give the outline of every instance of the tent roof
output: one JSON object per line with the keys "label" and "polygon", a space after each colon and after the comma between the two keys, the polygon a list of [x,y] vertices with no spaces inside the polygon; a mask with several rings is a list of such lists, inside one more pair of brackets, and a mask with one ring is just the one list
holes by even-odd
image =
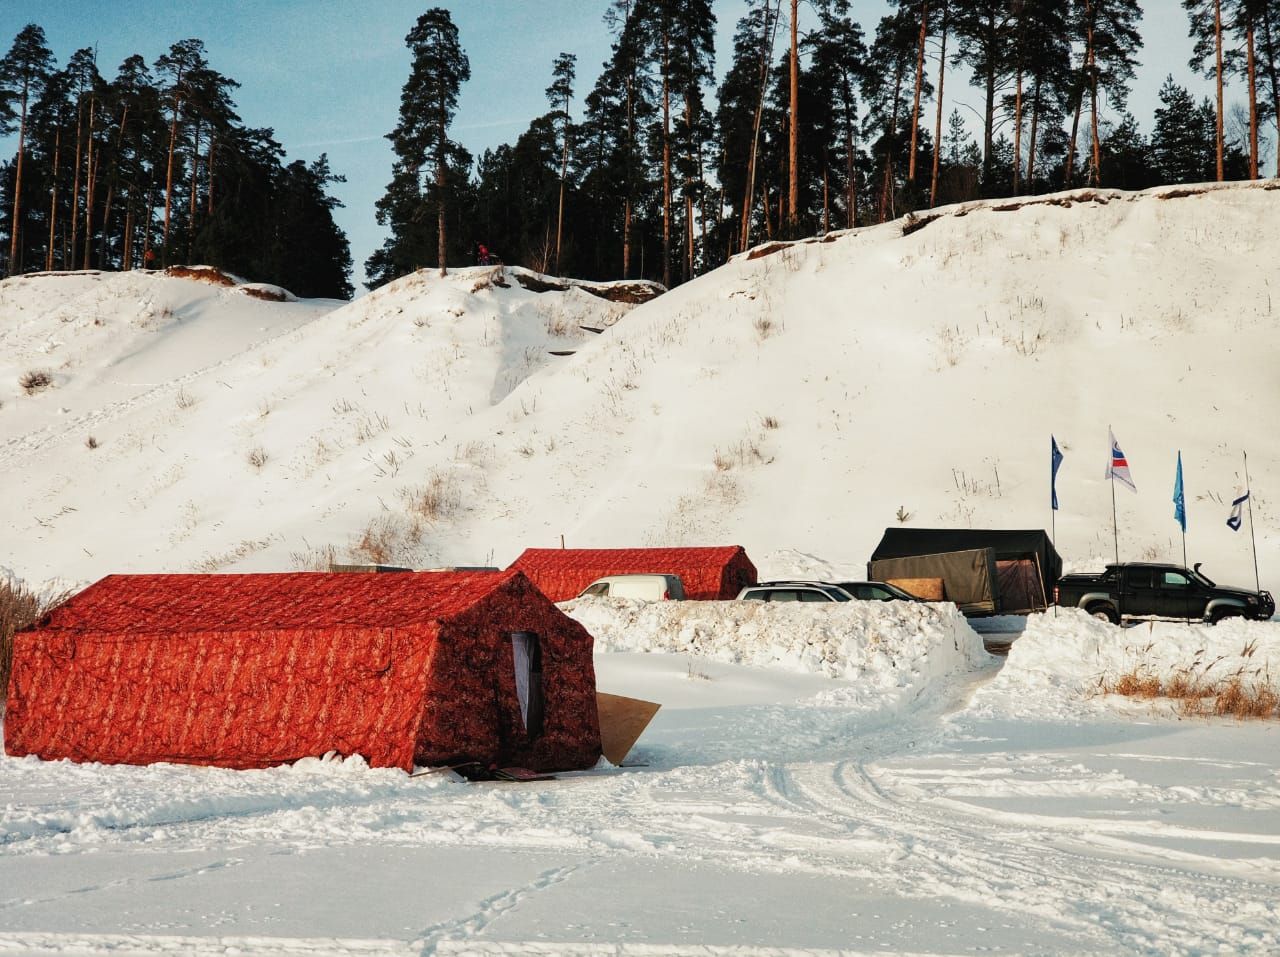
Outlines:
{"label": "tent roof", "polygon": [[986,548],[993,549],[998,560],[1021,557],[1034,552],[1050,557],[1051,561],[1060,561],[1047,533],[1043,529],[1020,530],[953,529],[886,528],[883,537],[870,558],[876,560]]}
{"label": "tent roof", "polygon": [[462,611],[516,577],[520,573],[415,573],[394,575],[298,572],[294,573],[112,575],[102,579],[53,611],[38,627],[54,630],[157,632],[184,631],[228,632],[261,629],[331,628],[336,626],[389,627],[448,618]]}
{"label": "tent roof", "polygon": [[696,563],[711,565],[725,565],[744,552],[743,547],[737,545],[713,547],[626,548],[527,548],[516,560],[510,568],[541,567],[558,567],[568,564],[591,565],[605,564],[621,573],[632,570],[638,573],[659,572],[675,562],[682,564]]}

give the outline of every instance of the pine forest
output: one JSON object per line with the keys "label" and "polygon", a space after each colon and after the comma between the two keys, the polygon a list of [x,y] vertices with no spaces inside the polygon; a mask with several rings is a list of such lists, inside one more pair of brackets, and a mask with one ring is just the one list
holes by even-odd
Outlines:
{"label": "pine forest", "polygon": [[[735,27],[731,50],[715,49],[716,8],[712,0],[611,0],[604,15],[612,53],[588,81],[572,50],[547,63],[546,108],[514,142],[473,155],[451,135],[460,92],[472,75],[464,41],[446,9],[427,9],[404,39],[412,57],[395,128],[386,134],[396,160],[375,212],[387,238],[364,264],[370,289],[419,269],[473,264],[478,243],[501,237],[494,257],[544,272],[590,279],[645,278],[676,286],[754,245],[876,223],[959,201],[1092,188],[1139,189],[1166,184],[1280,177],[1280,0],[1181,0],[1195,52],[1184,76],[1165,79],[1154,115],[1140,124],[1127,105],[1143,40],[1139,0],[896,0],[868,36],[846,0],[753,0]],[[0,65],[0,130],[15,147],[0,168],[0,259],[5,275],[50,270],[159,268],[184,263],[206,263],[307,296],[351,296],[350,246],[333,219],[332,185],[343,178],[325,158],[288,162],[271,129],[246,127],[235,111],[235,80],[216,71],[198,38],[178,41],[152,62],[130,55],[109,78],[86,47],[59,67],[38,24],[21,30]],[[981,109],[964,113],[949,102],[950,88],[967,83]],[[1186,80],[1208,80],[1215,95],[1197,100]]]}

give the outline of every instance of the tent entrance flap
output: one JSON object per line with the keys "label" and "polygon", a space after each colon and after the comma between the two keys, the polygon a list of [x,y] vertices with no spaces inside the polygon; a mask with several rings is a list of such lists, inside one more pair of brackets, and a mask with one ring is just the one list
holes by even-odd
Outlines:
{"label": "tent entrance flap", "polygon": [[869,564],[869,576],[874,580],[884,581],[892,579],[929,578],[942,579],[945,600],[954,602],[962,613],[969,614],[993,614],[999,611],[997,572],[994,549],[982,548],[931,554],[873,560]]}
{"label": "tent entrance flap", "polygon": [[539,638],[535,632],[520,631],[511,633],[516,689],[524,728],[530,739],[536,738],[542,733],[544,710],[541,653]]}
{"label": "tent entrance flap", "polygon": [[1044,610],[1046,605],[1041,575],[1035,557],[1023,559],[996,561],[1000,609],[1003,613],[1010,614]]}

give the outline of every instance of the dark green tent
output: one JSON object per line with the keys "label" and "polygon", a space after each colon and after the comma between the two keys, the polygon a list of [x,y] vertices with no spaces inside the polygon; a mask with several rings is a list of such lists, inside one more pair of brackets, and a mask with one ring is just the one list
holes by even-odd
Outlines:
{"label": "dark green tent", "polygon": [[[887,528],[868,565],[868,576],[874,580],[889,578],[943,578],[947,596],[968,614],[1015,613],[1046,608],[1054,584],[1061,575],[1062,561],[1044,530],[935,529]],[[965,553],[982,552],[990,551],[989,559]]]}

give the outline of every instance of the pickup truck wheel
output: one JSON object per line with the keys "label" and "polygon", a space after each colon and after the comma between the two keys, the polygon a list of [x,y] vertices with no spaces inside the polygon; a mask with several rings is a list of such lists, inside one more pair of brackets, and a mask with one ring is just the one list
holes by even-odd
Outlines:
{"label": "pickup truck wheel", "polygon": [[1120,616],[1112,606],[1100,603],[1097,603],[1089,606],[1086,610],[1091,616],[1108,622],[1117,625],[1120,623]]}
{"label": "pickup truck wheel", "polygon": [[1231,608],[1222,608],[1214,611],[1211,616],[1210,620],[1210,624],[1215,625],[1227,618],[1241,617],[1242,613],[1239,609]]}

